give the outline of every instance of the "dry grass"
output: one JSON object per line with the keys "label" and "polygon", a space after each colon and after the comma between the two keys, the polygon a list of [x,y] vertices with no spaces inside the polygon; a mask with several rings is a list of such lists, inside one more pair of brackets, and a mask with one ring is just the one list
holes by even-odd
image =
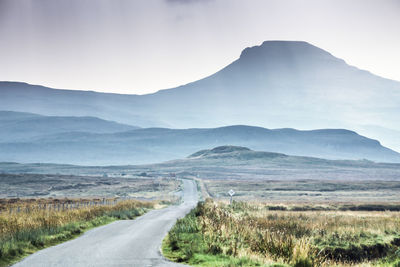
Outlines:
{"label": "dry grass", "polygon": [[85,206],[93,206],[103,204],[113,205],[120,199],[116,198],[64,198],[0,198],[0,213],[32,212],[38,210],[58,210],[62,209],[63,210],[75,208],[82,208]]}
{"label": "dry grass", "polygon": [[54,209],[54,207],[59,207],[59,200],[42,199],[37,202],[46,203],[47,206],[52,205],[53,208],[47,209],[39,209],[36,202],[29,201],[6,204],[9,205],[25,204],[24,208],[19,212],[2,212],[0,215],[0,266],[6,266],[22,257],[39,249],[70,239],[86,230],[112,221],[118,219],[132,219],[143,214],[160,203],[153,202],[147,202],[135,200],[127,200],[121,201],[115,204],[103,205],[89,205],[85,206],[81,204],[80,208],[66,209]]}
{"label": "dry grass", "polygon": [[175,244],[175,250],[179,251],[185,242],[193,237],[184,236],[186,229],[184,225],[196,225],[191,231],[197,227],[202,245],[192,248],[187,261],[191,262],[197,253],[249,259],[264,264],[280,263],[284,265],[299,266],[373,266],[377,265],[388,266],[395,266],[396,259],[400,258],[400,212],[376,211],[343,211],[337,210],[309,211],[270,210],[271,205],[264,203],[250,203],[236,202],[232,205],[222,202],[215,202],[209,199],[205,203],[200,203],[189,219],[180,226],[173,229],[169,236],[170,244]]}
{"label": "dry grass", "polygon": [[178,188],[181,182],[175,179],[147,177],[136,177],[136,178],[121,176],[117,177],[87,176],[50,174],[0,174],[0,198],[39,198],[57,198],[61,199],[65,197],[72,198],[100,198],[129,197],[145,199],[160,199],[167,198],[172,195]]}
{"label": "dry grass", "polygon": [[[60,210],[55,209],[46,210],[34,208],[33,206],[27,205],[21,210],[29,209],[29,212],[11,213],[4,213],[0,214],[0,238],[5,236],[14,234],[24,229],[24,231],[33,229],[57,227],[76,221],[87,221],[112,211],[133,210],[139,208],[150,208],[154,207],[155,202],[145,202],[134,200],[119,201],[116,205],[93,206],[83,207],[78,209]],[[58,202],[51,202],[47,199],[47,205],[56,203]]]}
{"label": "dry grass", "polygon": [[224,241],[218,243],[225,244],[224,250],[235,255],[240,250],[243,255],[250,255],[255,254],[268,260],[279,261],[294,264],[299,261],[309,261],[317,265],[352,264],[377,260],[388,255],[394,243],[400,243],[400,212],[392,212],[328,211],[271,211],[266,204],[258,203],[248,204],[236,203],[231,207],[222,203],[214,203],[208,202],[205,216],[200,217],[207,236],[216,236]]}

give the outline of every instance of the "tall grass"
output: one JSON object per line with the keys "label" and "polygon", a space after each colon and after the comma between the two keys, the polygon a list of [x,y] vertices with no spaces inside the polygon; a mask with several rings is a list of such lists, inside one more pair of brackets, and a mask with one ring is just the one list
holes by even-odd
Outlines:
{"label": "tall grass", "polygon": [[[358,265],[366,266],[379,264],[391,267],[400,256],[400,212],[332,211],[303,211],[269,210],[268,205],[259,203],[250,204],[235,202],[231,205],[209,200],[200,204],[190,215],[177,223],[170,233],[164,247],[170,247],[166,251],[173,258],[192,263],[198,254],[220,255],[226,257],[251,259],[261,264],[268,264],[273,262],[293,266],[325,266],[340,265],[349,266]],[[184,246],[191,239],[198,240],[198,245]]]}
{"label": "tall grass", "polygon": [[28,212],[10,213],[4,212],[0,214],[0,266],[5,266],[17,259],[36,250],[71,238],[92,227],[107,223],[117,219],[132,219],[144,213],[149,209],[154,208],[155,202],[145,202],[134,200],[127,200],[119,202],[115,205],[92,206],[82,207],[78,209],[61,210],[55,209],[48,210],[38,209],[32,209]]}

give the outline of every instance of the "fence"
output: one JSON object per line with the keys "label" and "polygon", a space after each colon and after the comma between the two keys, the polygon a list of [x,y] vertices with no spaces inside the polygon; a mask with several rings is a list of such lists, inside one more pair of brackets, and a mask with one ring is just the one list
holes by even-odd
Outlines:
{"label": "fence", "polygon": [[131,199],[133,198],[127,197],[118,197],[120,198],[105,199],[107,198],[99,199],[81,199],[77,200],[69,199],[47,199],[25,200],[18,200],[12,199],[5,203],[0,203],[0,214],[8,213],[10,214],[23,212],[28,213],[35,211],[43,210],[54,211],[60,211],[77,209],[93,207],[98,206],[112,206],[117,204],[122,201]]}

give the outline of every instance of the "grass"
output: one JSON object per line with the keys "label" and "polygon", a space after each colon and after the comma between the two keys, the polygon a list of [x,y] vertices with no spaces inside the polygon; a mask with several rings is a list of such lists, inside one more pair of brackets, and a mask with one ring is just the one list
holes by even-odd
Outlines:
{"label": "grass", "polygon": [[239,201],[267,201],[271,203],[279,203],[283,201],[286,203],[327,203],[340,201],[347,203],[370,203],[396,204],[400,204],[398,196],[400,193],[400,182],[397,178],[393,181],[373,180],[330,180],[324,179],[314,180],[310,179],[292,180],[270,180],[266,177],[262,179],[203,179],[204,188],[210,197],[221,200],[228,198],[227,190],[232,189],[236,192],[234,198]]}
{"label": "grass", "polygon": [[194,209],[184,218],[177,220],[177,222],[163,241],[162,248],[163,255],[172,261],[189,264],[193,266],[262,266],[261,264],[246,257],[238,258],[231,256],[218,253],[209,249],[203,239],[197,219],[197,215],[198,209]]}
{"label": "grass", "polygon": [[48,198],[52,197],[61,199],[66,197],[71,198],[88,198],[99,197],[103,198],[130,197],[144,199],[170,199],[174,194],[173,192],[177,190],[180,184],[180,180],[165,178],[144,177],[119,176],[114,177],[102,176],[70,175],[21,173],[19,174],[9,174],[1,173],[3,171],[0,167],[0,198],[4,198],[8,199],[13,198]]}
{"label": "grass", "polygon": [[166,257],[173,261],[185,263],[196,266],[274,266],[343,266],[400,266],[400,212],[383,211],[356,211],[335,209],[327,210],[316,210],[309,206],[305,206],[301,211],[291,210],[270,210],[271,206],[264,203],[252,203],[234,202],[232,206],[222,202],[217,202],[209,199],[199,205],[185,217],[177,222],[163,242],[163,252]]}
{"label": "grass", "polygon": [[0,214],[0,266],[8,266],[15,262],[36,251],[59,243],[73,238],[94,227],[106,224],[119,219],[132,219],[143,214],[148,210],[155,207],[155,202],[145,202],[134,200],[126,200],[111,206],[91,206],[78,209],[74,209],[61,211],[53,210],[32,210],[31,212],[9,213],[4,213]]}

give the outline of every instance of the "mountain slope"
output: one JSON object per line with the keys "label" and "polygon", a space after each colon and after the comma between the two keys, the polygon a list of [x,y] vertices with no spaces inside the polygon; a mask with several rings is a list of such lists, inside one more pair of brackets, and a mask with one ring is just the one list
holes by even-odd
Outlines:
{"label": "mountain slope", "polygon": [[32,112],[49,115],[76,116],[92,116],[145,127],[168,127],[177,128],[200,127],[213,127],[238,124],[257,125],[273,128],[291,127],[303,129],[338,128],[353,129],[363,134],[380,140],[396,149],[400,149],[400,141],[396,135],[380,134],[384,131],[370,130],[366,125],[374,125],[390,133],[400,130],[400,83],[380,77],[348,65],[342,60],[319,48],[305,42],[275,41],[266,41],[262,45],[244,49],[238,59],[220,71],[204,79],[182,86],[147,95],[127,95],[109,94],[81,91],[55,90],[43,87],[17,83],[0,82],[0,105],[3,109]]}
{"label": "mountain slope", "polygon": [[295,155],[319,157],[333,159],[366,159],[383,162],[400,162],[400,154],[380,145],[378,141],[361,136],[354,132],[346,130],[336,130],[332,129],[308,131],[300,131],[292,129],[280,129],[272,130],[258,127],[244,126],[229,126],[229,127],[195,129],[145,128],[131,131],[108,134],[74,132],[48,135],[43,136],[27,141],[0,143],[0,161],[66,163],[84,165],[111,165],[154,163],[184,157],[191,153],[205,148],[226,145],[244,146],[255,150],[268,151]]}
{"label": "mountain slope", "polygon": [[93,117],[71,117],[49,116],[45,116],[29,113],[5,111],[0,111],[0,142],[11,142],[24,140],[29,141],[35,137],[46,135],[74,132],[99,133],[113,133],[138,129],[138,127],[116,123],[117,122],[107,121]]}

